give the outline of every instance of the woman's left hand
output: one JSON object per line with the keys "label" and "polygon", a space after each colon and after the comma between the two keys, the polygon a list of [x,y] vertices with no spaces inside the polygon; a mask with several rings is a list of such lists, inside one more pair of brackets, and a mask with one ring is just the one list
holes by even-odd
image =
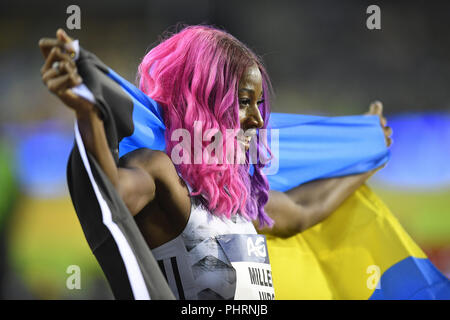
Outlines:
{"label": "woman's left hand", "polygon": [[387,125],[387,121],[385,117],[383,115],[383,106],[381,102],[377,101],[374,102],[370,104],[369,111],[365,114],[370,115],[378,115],[380,119],[380,124],[382,127],[384,133],[386,144],[389,147],[392,143],[391,134],[392,136],[392,128],[388,126]]}

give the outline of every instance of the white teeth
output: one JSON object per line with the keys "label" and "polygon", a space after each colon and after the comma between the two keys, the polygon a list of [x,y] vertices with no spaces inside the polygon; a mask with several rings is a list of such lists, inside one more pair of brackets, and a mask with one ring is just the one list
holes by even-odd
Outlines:
{"label": "white teeth", "polygon": [[238,141],[239,140],[246,143],[250,143],[250,142],[252,138],[252,137],[245,136],[243,137],[238,137]]}
{"label": "white teeth", "polygon": [[245,149],[246,150],[250,148],[250,142],[252,138],[253,137],[244,136],[240,136],[242,137],[238,137],[238,140]]}

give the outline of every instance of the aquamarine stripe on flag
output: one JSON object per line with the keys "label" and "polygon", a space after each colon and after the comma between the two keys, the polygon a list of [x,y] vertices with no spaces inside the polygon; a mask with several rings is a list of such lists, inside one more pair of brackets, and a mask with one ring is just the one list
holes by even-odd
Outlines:
{"label": "aquamarine stripe on flag", "polygon": [[429,259],[425,258],[418,258],[410,256],[395,264],[385,271],[381,277],[379,287],[374,292],[369,300],[450,300],[450,281],[433,265]]}

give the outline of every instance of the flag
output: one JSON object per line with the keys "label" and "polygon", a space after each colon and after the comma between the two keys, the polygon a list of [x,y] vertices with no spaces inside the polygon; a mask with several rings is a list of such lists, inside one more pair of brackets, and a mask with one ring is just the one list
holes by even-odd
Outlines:
{"label": "flag", "polygon": [[324,221],[300,234],[284,239],[268,236],[267,240],[275,290],[275,296],[279,299],[390,299],[450,299],[450,284],[448,279],[429,261],[424,253],[405,231],[383,202],[364,184]]}
{"label": "flag", "polygon": [[[92,251],[104,273],[116,299],[134,299],[138,300],[159,299],[175,299],[158,265],[146,243],[132,216],[109,180],[103,172],[93,156],[86,151],[76,123],[75,125],[75,143],[70,155],[67,168],[67,180],[72,201],[86,239]],[[123,92],[119,85],[108,77],[108,68],[93,55],[81,49],[77,64],[78,70],[83,79],[84,83],[90,90],[95,98],[96,104],[101,113],[110,150],[117,165],[119,160],[118,153],[118,142],[133,132],[133,124],[131,116],[134,107],[132,98]]]}
{"label": "flag", "polygon": [[[433,266],[384,205],[366,186],[362,186],[333,213],[330,218],[303,233],[287,239],[268,237],[269,256],[272,266],[276,298],[287,299],[375,299],[450,298],[450,285],[448,280]],[[85,235],[117,298],[173,298],[131,215],[93,158],[85,152],[76,127],[77,140],[69,161],[68,180],[72,199]],[[272,113],[269,128],[278,132],[278,162],[274,172],[267,176],[272,189],[283,191],[315,179],[341,176],[369,171],[387,162],[389,154],[377,116],[325,117]],[[81,49],[77,65],[86,85],[90,89],[101,112],[110,149],[117,163],[120,157],[138,148],[165,150],[164,127],[161,106],[97,59],[93,54]],[[128,294],[121,294],[123,287]]]}

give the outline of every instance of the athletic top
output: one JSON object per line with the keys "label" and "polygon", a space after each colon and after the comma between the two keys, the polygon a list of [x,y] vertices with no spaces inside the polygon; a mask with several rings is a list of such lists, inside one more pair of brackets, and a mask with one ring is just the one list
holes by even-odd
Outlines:
{"label": "athletic top", "polygon": [[[180,235],[164,244],[151,250],[176,298],[190,300],[235,299],[237,276],[236,271],[232,264],[233,258],[223,249],[227,246],[222,242],[227,236],[232,237],[236,236],[264,237],[265,244],[265,237],[257,234],[253,224],[239,215],[235,215],[230,219],[217,217],[208,211],[191,196],[191,212],[186,226]],[[233,254],[240,250],[244,250],[247,255],[247,245],[235,245],[227,240],[232,246]],[[188,186],[190,193],[192,188]]]}

